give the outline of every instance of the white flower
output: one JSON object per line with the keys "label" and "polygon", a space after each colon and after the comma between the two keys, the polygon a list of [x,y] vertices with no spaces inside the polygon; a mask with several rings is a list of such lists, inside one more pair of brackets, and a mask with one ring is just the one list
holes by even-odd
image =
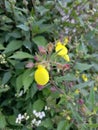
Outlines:
{"label": "white flower", "polygon": [[26,120],[30,119],[29,118],[29,116],[26,116]]}
{"label": "white flower", "polygon": [[45,112],[43,110],[41,113],[44,118],[45,116]]}
{"label": "white flower", "polygon": [[24,119],[25,118],[23,114],[21,117],[21,119]]}
{"label": "white flower", "polygon": [[41,120],[44,116],[45,118],[45,112],[43,111],[41,112],[40,113],[39,117]]}
{"label": "white flower", "polygon": [[19,121],[17,117],[15,122],[18,123]]}
{"label": "white flower", "polygon": [[36,110],[33,110],[33,111],[34,116],[37,112]]}
{"label": "white flower", "polygon": [[21,120],[22,119],[22,115],[20,113],[18,116],[18,120]]}
{"label": "white flower", "polygon": [[36,126],[39,126],[41,124],[41,120],[37,120],[39,121],[36,121]]}
{"label": "white flower", "polygon": [[48,110],[48,108],[49,107],[45,106],[45,110]]}
{"label": "white flower", "polygon": [[32,120],[32,124],[35,124],[36,123],[36,119],[35,118]]}

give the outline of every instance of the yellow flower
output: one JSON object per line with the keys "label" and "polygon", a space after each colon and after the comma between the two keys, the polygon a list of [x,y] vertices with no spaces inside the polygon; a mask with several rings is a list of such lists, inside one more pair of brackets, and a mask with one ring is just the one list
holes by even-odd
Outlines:
{"label": "yellow flower", "polygon": [[62,56],[65,60],[69,62],[70,60],[69,55],[65,54],[67,55]]}
{"label": "yellow flower", "polygon": [[67,54],[68,52],[67,48],[59,41],[56,43],[56,48],[55,49],[58,55],[63,56]]}
{"label": "yellow flower", "polygon": [[79,94],[80,92],[79,88],[78,90],[77,88],[75,91],[75,94]]}
{"label": "yellow flower", "polygon": [[65,37],[64,40],[64,45],[67,45],[69,41],[68,37]]}
{"label": "yellow flower", "polygon": [[82,78],[84,82],[85,80],[85,82],[89,80],[88,79],[86,75],[84,74],[82,74]]}
{"label": "yellow flower", "polygon": [[66,117],[67,120],[71,120],[71,117],[69,116]]}
{"label": "yellow flower", "polygon": [[95,85],[94,90],[95,91],[97,91],[97,87]]}
{"label": "yellow flower", "polygon": [[55,50],[57,53],[57,55],[61,56],[63,58],[67,61],[70,61],[70,59],[67,53],[68,53],[68,50],[59,40],[56,44]]}
{"label": "yellow flower", "polygon": [[35,80],[37,83],[37,84],[42,85],[46,85],[48,83],[49,79],[49,73],[48,72],[43,65],[38,65],[38,68],[35,72],[35,76],[34,74]]}

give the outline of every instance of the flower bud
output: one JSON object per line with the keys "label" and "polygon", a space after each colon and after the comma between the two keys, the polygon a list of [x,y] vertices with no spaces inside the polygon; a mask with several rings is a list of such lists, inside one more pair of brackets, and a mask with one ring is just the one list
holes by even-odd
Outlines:
{"label": "flower bud", "polygon": [[32,62],[28,62],[25,67],[28,68],[33,68],[34,67],[34,63]]}
{"label": "flower bud", "polygon": [[41,54],[46,54],[46,49],[42,46],[38,46],[38,49]]}
{"label": "flower bud", "polygon": [[47,46],[48,53],[51,53],[52,52],[54,47],[52,43],[49,43]]}

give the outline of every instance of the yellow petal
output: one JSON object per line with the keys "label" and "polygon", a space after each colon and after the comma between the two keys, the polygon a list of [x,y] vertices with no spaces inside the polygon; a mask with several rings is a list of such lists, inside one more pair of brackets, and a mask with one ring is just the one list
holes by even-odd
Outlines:
{"label": "yellow petal", "polygon": [[85,82],[89,80],[88,79],[86,75],[84,74],[82,74],[82,78],[84,82],[85,80]]}
{"label": "yellow petal", "polygon": [[97,87],[95,85],[94,90],[95,91],[97,91]]}
{"label": "yellow petal", "polygon": [[56,53],[61,56],[66,55],[68,52],[67,48],[65,46],[61,44],[60,44],[56,46],[55,51],[59,53]]}
{"label": "yellow petal", "polygon": [[78,90],[77,88],[75,91],[75,94],[79,94],[80,92],[79,88]]}
{"label": "yellow petal", "polygon": [[66,38],[65,36],[64,41],[64,45],[67,45],[69,41],[67,36]]}
{"label": "yellow petal", "polygon": [[47,70],[46,70],[44,66],[40,65],[38,65],[38,68],[35,72],[35,76],[34,74],[35,80],[37,83],[37,84],[42,85],[46,85],[48,83],[49,79],[49,74]]}
{"label": "yellow petal", "polygon": [[70,60],[69,55],[66,55],[62,56],[65,60],[69,62]]}
{"label": "yellow petal", "polygon": [[66,117],[67,120],[71,120],[71,117],[69,116]]}

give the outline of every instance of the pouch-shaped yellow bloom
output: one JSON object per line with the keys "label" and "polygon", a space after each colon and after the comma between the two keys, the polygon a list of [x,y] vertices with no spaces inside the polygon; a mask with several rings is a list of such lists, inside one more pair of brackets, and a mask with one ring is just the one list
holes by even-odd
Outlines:
{"label": "pouch-shaped yellow bloom", "polygon": [[84,74],[82,74],[82,78],[84,82],[85,80],[85,82],[89,80],[88,79],[86,75]]}
{"label": "pouch-shaped yellow bloom", "polygon": [[67,45],[69,41],[67,36],[66,38],[65,36],[64,41],[64,45]]}
{"label": "pouch-shaped yellow bloom", "polygon": [[40,65],[38,65],[38,68],[35,72],[35,76],[34,74],[35,80],[37,83],[37,84],[42,85],[46,85],[48,83],[49,79],[49,74],[47,70],[46,70],[44,66]]}
{"label": "pouch-shaped yellow bloom", "polygon": [[67,54],[68,52],[67,48],[60,42],[60,41],[56,43],[56,46],[55,51],[56,51],[58,55],[63,56]]}

